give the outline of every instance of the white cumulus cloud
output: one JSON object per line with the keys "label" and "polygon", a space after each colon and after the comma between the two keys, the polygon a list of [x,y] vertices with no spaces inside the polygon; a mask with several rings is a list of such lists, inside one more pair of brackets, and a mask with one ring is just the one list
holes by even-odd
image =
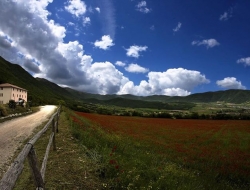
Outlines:
{"label": "white cumulus cloud", "polygon": [[85,26],[90,24],[91,22],[91,21],[90,17],[84,17],[83,20],[83,25]]}
{"label": "white cumulus cloud", "polygon": [[206,40],[198,41],[194,41],[190,44],[199,46],[203,45],[207,47],[208,48],[212,48],[216,46],[218,46],[221,44],[215,39],[204,39]]}
{"label": "white cumulus cloud", "polygon": [[121,61],[116,61],[115,65],[123,67],[126,66],[126,63],[125,63]]}
{"label": "white cumulus cloud", "polygon": [[105,50],[109,49],[110,47],[115,45],[113,42],[113,41],[109,35],[104,35],[100,41],[96,40],[98,41],[95,41],[94,46],[99,48]]}
{"label": "white cumulus cloud", "polygon": [[215,83],[219,86],[226,89],[246,89],[246,87],[241,84],[241,81],[236,81],[238,80],[234,77],[227,77],[222,80],[219,80]]}
{"label": "white cumulus cloud", "polygon": [[144,13],[148,13],[152,11],[147,7],[147,2],[146,1],[142,1],[140,2],[136,5],[136,10]]}
{"label": "white cumulus cloud", "polygon": [[130,46],[130,48],[126,49],[127,53],[126,54],[127,56],[132,57],[138,58],[140,56],[139,52],[146,51],[148,47],[146,46],[141,46],[133,45],[135,46]]}
{"label": "white cumulus cloud", "polygon": [[89,81],[87,84],[82,85],[78,86],[79,90],[85,89],[88,92],[92,93],[105,94],[112,94],[116,93],[121,90],[120,89],[122,85],[123,87],[129,80],[125,77],[123,75],[120,71],[118,71],[112,63],[108,62],[94,62],[87,70],[87,74]]}
{"label": "white cumulus cloud", "polygon": [[250,66],[250,57],[245,57],[247,58],[242,58],[237,60],[237,63],[242,63],[246,65],[246,66]]}
{"label": "white cumulus cloud", "polygon": [[67,6],[65,6],[65,10],[66,10],[70,13],[76,16],[77,17],[78,17],[85,14],[87,9],[87,7],[85,3],[86,2],[84,2],[80,0],[70,0],[68,1],[67,2]]}
{"label": "white cumulus cloud", "polygon": [[122,94],[132,94],[144,96],[152,95],[157,94],[166,95],[170,95],[185,96],[190,94],[193,89],[197,86],[201,84],[206,84],[210,82],[207,78],[198,71],[189,70],[182,68],[177,68],[172,69],[168,69],[167,71],[163,72],[152,72],[152,71],[148,73],[148,81],[144,80],[140,82],[140,84],[136,86],[132,81],[130,81],[124,85],[119,93]]}
{"label": "white cumulus cloud", "polygon": [[101,11],[99,7],[96,7],[95,9],[99,14]]}
{"label": "white cumulus cloud", "polygon": [[126,67],[125,68],[126,71],[133,73],[145,73],[149,71],[149,69],[143,67],[137,64],[133,63],[131,64],[130,64]]}

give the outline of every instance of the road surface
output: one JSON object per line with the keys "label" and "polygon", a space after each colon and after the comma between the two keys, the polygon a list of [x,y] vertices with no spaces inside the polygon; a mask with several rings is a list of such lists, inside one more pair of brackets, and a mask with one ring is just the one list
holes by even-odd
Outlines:
{"label": "road surface", "polygon": [[32,133],[33,130],[44,122],[48,120],[56,108],[56,106],[48,105],[46,106],[42,106],[40,110],[40,111],[37,112],[27,116],[21,117],[14,119],[1,123],[0,124],[0,176],[2,176],[2,174],[6,172],[6,171],[10,165],[10,160],[13,156],[17,148],[21,146],[23,141],[29,137]]}

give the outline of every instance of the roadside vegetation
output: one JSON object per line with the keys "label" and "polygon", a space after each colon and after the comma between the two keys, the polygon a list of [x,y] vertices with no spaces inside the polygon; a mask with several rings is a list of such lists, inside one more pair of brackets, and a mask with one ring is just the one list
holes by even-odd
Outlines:
{"label": "roadside vegetation", "polygon": [[9,104],[0,104],[0,123],[17,117],[24,116],[28,114],[35,113],[33,112],[39,111],[40,108],[38,107],[26,107],[20,106],[10,107]]}

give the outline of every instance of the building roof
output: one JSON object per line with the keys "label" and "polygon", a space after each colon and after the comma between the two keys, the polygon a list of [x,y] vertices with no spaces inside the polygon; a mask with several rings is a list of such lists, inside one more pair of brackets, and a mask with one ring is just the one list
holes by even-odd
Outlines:
{"label": "building roof", "polygon": [[27,91],[26,89],[13,85],[9,83],[2,83],[4,84],[0,84],[0,87],[7,87],[16,88]]}

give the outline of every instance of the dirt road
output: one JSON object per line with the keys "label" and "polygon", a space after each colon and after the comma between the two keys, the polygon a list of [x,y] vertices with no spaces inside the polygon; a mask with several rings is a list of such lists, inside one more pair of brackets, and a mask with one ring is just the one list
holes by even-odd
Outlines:
{"label": "dirt road", "polygon": [[43,122],[47,121],[50,117],[56,108],[55,106],[51,106],[47,105],[49,106],[42,106],[40,110],[40,111],[37,112],[33,114],[23,117],[21,117],[14,119],[1,123],[0,124],[0,177],[5,172],[9,165],[10,165],[9,160],[13,157],[14,153],[21,144],[26,139],[31,135],[33,130]]}

